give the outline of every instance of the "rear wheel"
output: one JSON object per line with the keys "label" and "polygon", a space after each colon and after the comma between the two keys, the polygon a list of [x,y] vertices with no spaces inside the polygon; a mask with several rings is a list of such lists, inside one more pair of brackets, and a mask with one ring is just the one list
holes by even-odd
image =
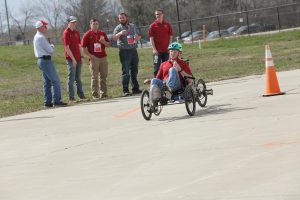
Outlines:
{"label": "rear wheel", "polygon": [[149,92],[146,90],[144,90],[141,96],[141,111],[143,116],[145,120],[150,120],[152,115],[151,107],[150,105]]}
{"label": "rear wheel", "polygon": [[196,83],[195,88],[196,86],[196,101],[198,102],[199,106],[204,107],[205,107],[207,102],[206,85],[204,81],[205,80],[199,79]]}
{"label": "rear wheel", "polygon": [[191,86],[187,86],[184,91],[184,96],[186,109],[189,115],[192,116],[195,114],[196,106],[196,102],[193,90]]}

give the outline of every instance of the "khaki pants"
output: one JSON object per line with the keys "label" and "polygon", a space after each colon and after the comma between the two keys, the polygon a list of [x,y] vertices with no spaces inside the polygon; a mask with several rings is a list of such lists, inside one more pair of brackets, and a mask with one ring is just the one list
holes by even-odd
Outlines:
{"label": "khaki pants", "polygon": [[99,76],[100,78],[100,92],[101,96],[106,95],[107,95],[107,90],[106,81],[108,73],[108,66],[107,59],[106,57],[100,58],[94,57],[96,58],[91,59],[89,69],[90,67],[91,81],[91,91],[93,96],[99,96]]}

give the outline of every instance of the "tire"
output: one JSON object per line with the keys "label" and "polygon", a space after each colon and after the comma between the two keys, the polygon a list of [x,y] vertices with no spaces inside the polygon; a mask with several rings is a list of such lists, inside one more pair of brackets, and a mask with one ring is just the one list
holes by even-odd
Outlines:
{"label": "tire", "polygon": [[188,114],[191,116],[193,116],[195,114],[196,108],[196,101],[193,90],[191,86],[187,86],[184,91],[185,106]]}
{"label": "tire", "polygon": [[206,106],[207,102],[206,85],[204,81],[205,80],[199,79],[196,83],[195,87],[196,89],[196,101],[198,102],[199,106],[204,107]]}
{"label": "tire", "polygon": [[141,111],[143,116],[145,120],[150,120],[152,115],[149,99],[149,92],[146,90],[145,89],[142,93],[141,98]]}

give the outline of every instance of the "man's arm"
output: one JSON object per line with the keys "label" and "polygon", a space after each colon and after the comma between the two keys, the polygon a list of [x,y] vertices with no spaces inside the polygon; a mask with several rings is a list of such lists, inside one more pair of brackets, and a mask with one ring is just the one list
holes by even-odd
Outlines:
{"label": "man's arm", "polygon": [[70,57],[72,60],[73,67],[75,68],[77,64],[77,62],[72,52],[69,47],[69,45],[65,45],[65,49],[67,53]]}
{"label": "man's arm", "polygon": [[37,39],[38,46],[39,44],[41,48],[42,47],[44,50],[45,51],[51,55],[54,53],[54,49],[45,37],[42,38],[38,40]]}
{"label": "man's arm", "polygon": [[150,42],[152,46],[153,52],[153,54],[158,54],[158,52],[155,45],[154,40],[154,38],[152,37],[150,37]]}
{"label": "man's arm", "polygon": [[87,47],[82,47],[83,49],[83,51],[90,59],[94,57],[94,55],[89,52]]}
{"label": "man's arm", "polygon": [[171,34],[169,37],[169,44],[171,44],[173,40],[173,36]]}
{"label": "man's arm", "polygon": [[103,36],[101,36],[99,40],[99,42],[106,46],[106,47],[110,47],[111,46],[111,42],[106,41],[105,37]]}

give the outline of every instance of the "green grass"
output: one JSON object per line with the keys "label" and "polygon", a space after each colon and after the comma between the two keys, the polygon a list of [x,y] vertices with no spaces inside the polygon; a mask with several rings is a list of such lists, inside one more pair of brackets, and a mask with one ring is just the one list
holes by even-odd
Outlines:
{"label": "green grass", "polygon": [[[300,68],[300,32],[298,31],[292,31],[290,32],[282,32],[274,34],[226,39],[222,39],[206,42],[206,49],[199,49],[197,44],[183,46],[183,57],[190,59],[190,66],[195,77],[200,77],[207,81],[214,81],[257,74],[263,74],[265,70],[264,61],[264,56],[265,52],[264,45],[270,44],[276,70],[281,71]],[[0,117],[2,117],[39,110],[43,108],[42,105],[43,99],[41,75],[36,63],[32,46],[0,46]],[[118,97],[122,94],[121,77],[121,68],[118,55],[118,50],[113,48],[107,48],[109,66],[108,87],[108,95],[112,97]],[[152,50],[149,48],[139,49],[139,58],[140,58],[138,79],[141,85],[145,78],[151,78],[152,74]],[[53,60],[59,75],[61,81],[63,101],[67,101],[66,81],[67,73],[62,46],[56,44],[56,52]],[[82,71],[83,86],[86,96],[90,99],[90,76],[87,61],[85,59]]]}

